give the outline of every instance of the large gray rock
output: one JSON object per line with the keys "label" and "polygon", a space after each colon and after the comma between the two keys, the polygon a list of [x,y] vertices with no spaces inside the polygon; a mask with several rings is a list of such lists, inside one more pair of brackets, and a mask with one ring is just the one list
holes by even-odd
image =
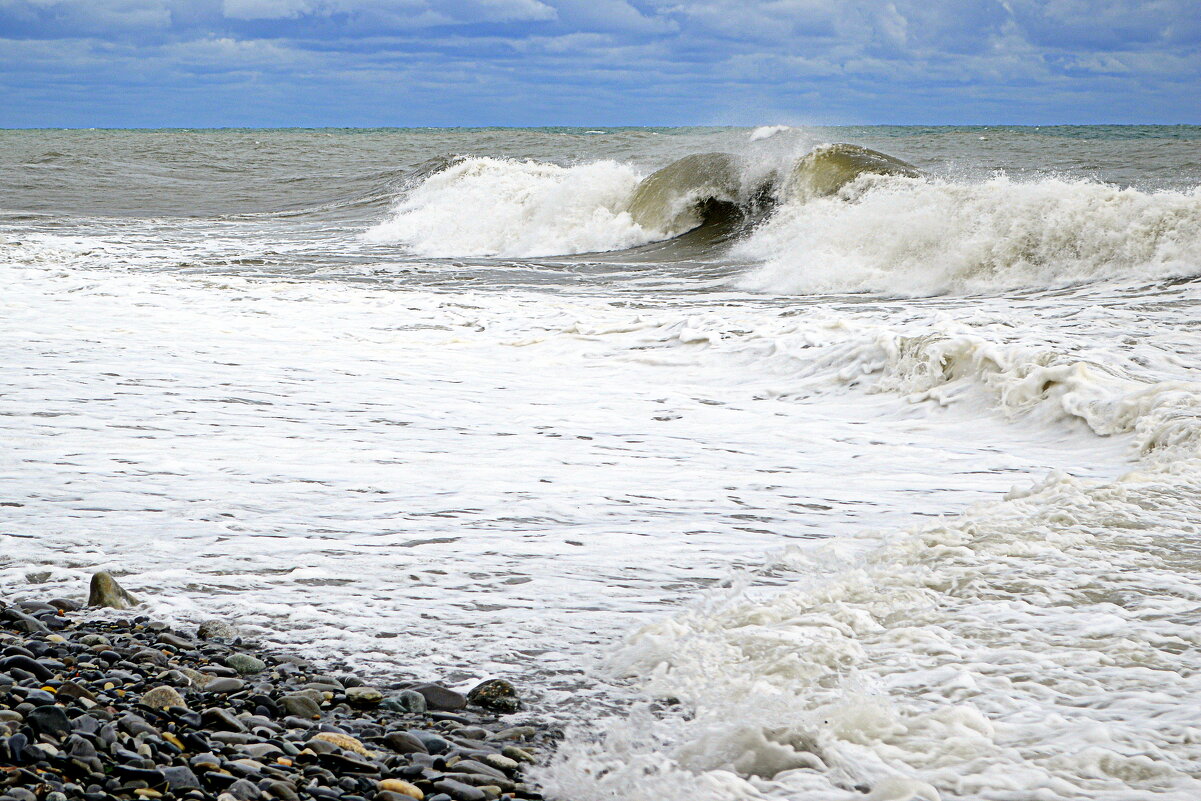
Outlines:
{"label": "large gray rock", "polygon": [[428,709],[435,710],[453,711],[467,707],[467,697],[458,692],[434,683],[426,683],[409,688],[425,697]]}
{"label": "large gray rock", "polygon": [[107,571],[101,571],[94,574],[91,579],[88,606],[99,607],[107,607],[121,610],[129,608],[140,603],[136,598],[119,585],[113,577]]}

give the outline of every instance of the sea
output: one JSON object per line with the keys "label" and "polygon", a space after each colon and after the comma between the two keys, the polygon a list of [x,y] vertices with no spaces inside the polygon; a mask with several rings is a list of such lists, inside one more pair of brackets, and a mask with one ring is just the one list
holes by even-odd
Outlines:
{"label": "sea", "polygon": [[7,598],[84,597],[91,573],[109,569],[153,617],[182,625],[223,618],[271,646],[380,677],[439,679],[461,687],[496,676],[516,683],[530,717],[566,731],[557,753],[534,778],[559,801],[1196,801],[1201,792],[1201,127],[771,127],[752,128],[129,130],[0,130],[0,591]]}

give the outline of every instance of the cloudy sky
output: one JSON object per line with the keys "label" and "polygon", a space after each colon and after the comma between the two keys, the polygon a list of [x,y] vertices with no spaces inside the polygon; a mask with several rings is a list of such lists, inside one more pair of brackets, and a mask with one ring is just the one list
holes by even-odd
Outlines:
{"label": "cloudy sky", "polygon": [[1201,0],[515,0],[0,0],[0,127],[271,126],[612,125],[890,123],[1201,123]]}

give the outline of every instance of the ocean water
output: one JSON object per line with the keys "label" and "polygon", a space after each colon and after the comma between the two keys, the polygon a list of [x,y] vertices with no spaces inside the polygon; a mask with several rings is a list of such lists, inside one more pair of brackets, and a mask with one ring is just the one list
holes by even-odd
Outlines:
{"label": "ocean water", "polygon": [[93,570],[112,569],[156,616],[186,624],[221,616],[278,647],[348,661],[364,672],[471,681],[501,675],[520,684],[536,716],[568,727],[567,741],[539,777],[551,797],[581,801],[1180,799],[1201,796],[1201,127],[956,128],[770,128],[751,129],[0,131],[0,591],[7,597],[81,596]]}

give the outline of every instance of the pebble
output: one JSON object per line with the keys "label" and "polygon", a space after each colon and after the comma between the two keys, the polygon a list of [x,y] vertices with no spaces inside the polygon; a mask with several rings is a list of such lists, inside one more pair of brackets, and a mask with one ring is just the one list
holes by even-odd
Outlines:
{"label": "pebble", "polygon": [[291,693],[280,698],[280,704],[288,714],[303,718],[317,718],[321,713],[319,702],[315,701],[311,696],[299,693]]}
{"label": "pebble", "polygon": [[239,679],[228,677],[218,677],[210,680],[203,688],[206,692],[226,694],[239,692],[245,687],[245,683]]}
{"label": "pebble", "polygon": [[411,797],[420,801],[424,800],[424,794],[419,788],[407,781],[396,779],[387,779],[378,782],[378,790],[382,791],[395,793]]}
{"label": "pebble", "polygon": [[186,703],[178,691],[168,685],[160,685],[143,694],[141,698],[141,703],[146,706],[157,709],[165,709],[169,707],[186,707]]}
{"label": "pebble", "polygon": [[373,752],[367,750],[359,740],[349,735],[331,732],[323,732],[314,736],[309,742],[310,746],[315,741],[322,741],[327,742],[340,748],[358,754],[369,757],[374,756]]}
{"label": "pebble", "polygon": [[227,657],[225,661],[226,665],[234,669],[240,674],[252,674],[259,673],[266,670],[267,666],[266,662],[258,658],[248,654],[240,653],[235,653]]}
{"label": "pebble", "polygon": [[345,693],[349,703],[358,706],[372,706],[379,705],[384,698],[383,693],[373,687],[361,686],[348,688]]}
{"label": "pebble", "polygon": [[384,708],[400,712],[425,713],[428,707],[425,698],[422,694],[412,690],[403,690],[398,693],[385,698],[381,704]]}

